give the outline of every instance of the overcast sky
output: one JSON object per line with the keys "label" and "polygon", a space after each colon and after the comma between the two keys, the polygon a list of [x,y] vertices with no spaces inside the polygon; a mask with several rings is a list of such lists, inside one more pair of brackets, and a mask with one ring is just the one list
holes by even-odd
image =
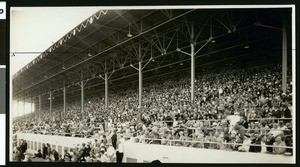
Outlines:
{"label": "overcast sky", "polygon": [[11,18],[10,41],[10,53],[15,52],[24,52],[24,54],[15,54],[15,57],[11,57],[10,61],[11,75],[14,74],[40,54],[38,53],[29,53],[32,52],[43,52],[63,36],[83,21],[96,12],[101,8],[94,7],[92,8],[84,7],[67,7],[54,7],[24,8],[11,8]]}
{"label": "overcast sky", "polygon": [[[48,48],[55,42],[83,21],[96,12],[101,9],[96,7],[90,8],[61,8],[63,7],[57,8],[38,8],[12,8],[11,13],[10,46],[10,52],[24,52],[24,54],[15,54],[15,56],[10,58],[10,77],[30,62],[40,54],[38,53],[33,54],[29,52],[43,52]],[[12,113],[12,117],[22,115],[31,112],[31,106],[29,103],[25,105],[25,111],[23,108],[23,104],[17,105],[17,102],[14,101],[12,105],[14,110]]]}

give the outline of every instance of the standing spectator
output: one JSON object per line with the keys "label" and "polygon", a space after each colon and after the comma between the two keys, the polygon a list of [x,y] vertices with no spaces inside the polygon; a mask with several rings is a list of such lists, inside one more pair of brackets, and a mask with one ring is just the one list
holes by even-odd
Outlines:
{"label": "standing spectator", "polygon": [[240,121],[241,117],[239,114],[240,113],[236,111],[235,110],[234,115],[231,115],[227,117],[230,123],[229,127],[229,131],[231,131],[233,129],[234,125],[238,124],[236,123]]}
{"label": "standing spectator", "polygon": [[58,161],[59,159],[59,154],[54,148],[51,153],[52,153],[54,160],[54,161]]}
{"label": "standing spectator", "polygon": [[112,144],[115,149],[118,147],[116,147],[117,141],[117,136],[115,128],[113,131],[113,134],[111,138]]}
{"label": "standing spectator", "polygon": [[43,142],[42,147],[42,158],[45,159],[45,158],[48,154],[48,148]]}
{"label": "standing spectator", "polygon": [[21,159],[24,159],[25,158],[24,153],[26,152],[27,148],[27,144],[26,140],[22,140],[22,143],[20,147],[21,151]]}
{"label": "standing spectator", "polygon": [[85,153],[86,151],[85,156],[90,156],[91,149],[90,144],[87,144],[87,146],[85,151]]}
{"label": "standing spectator", "polygon": [[85,162],[85,160],[86,162],[85,157],[87,153],[87,149],[84,142],[83,144],[82,142],[82,146],[79,152],[79,158],[78,156],[77,162]]}
{"label": "standing spectator", "polygon": [[51,152],[51,148],[49,143],[47,143],[47,148],[48,154],[46,155],[50,156]]}
{"label": "standing spectator", "polygon": [[241,116],[240,123],[244,128],[248,129],[249,126],[248,123],[246,116]]}
{"label": "standing spectator", "polygon": [[123,152],[123,143],[124,142],[120,141],[119,140],[116,154],[117,162],[118,163],[122,163],[123,155],[124,155]]}

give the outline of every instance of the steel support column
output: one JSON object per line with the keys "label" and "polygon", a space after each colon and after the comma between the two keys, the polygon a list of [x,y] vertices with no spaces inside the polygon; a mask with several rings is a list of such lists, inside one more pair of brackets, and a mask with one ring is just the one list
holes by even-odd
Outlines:
{"label": "steel support column", "polygon": [[41,117],[42,107],[42,97],[43,96],[39,95],[39,121],[41,121]]}
{"label": "steel support column", "polygon": [[287,85],[287,41],[286,26],[286,22],[284,17],[283,19],[282,36],[282,90],[285,94],[286,93]]}
{"label": "steel support column", "polygon": [[139,56],[138,54],[139,58],[139,70],[138,68],[139,74],[139,108],[143,107],[142,106],[142,91],[143,87],[142,83],[143,85],[142,80],[142,67],[143,69],[142,64],[142,57],[141,48],[141,44],[139,44]]}
{"label": "steel support column", "polygon": [[23,100],[23,115],[25,115],[25,97]]}
{"label": "steel support column", "polygon": [[51,90],[50,93],[50,117],[52,120],[52,101],[53,97],[51,96],[53,96],[53,92]]}
{"label": "steel support column", "polygon": [[83,114],[84,110],[84,83],[82,79],[80,84],[81,88],[81,111]]}
{"label": "steel support column", "polygon": [[33,103],[32,96],[30,99],[30,113],[34,112],[33,111],[33,106],[32,108]]}
{"label": "steel support column", "polygon": [[195,46],[194,35],[194,27],[192,23],[191,30],[191,101],[192,105],[194,103],[195,91],[195,48],[194,44]]}
{"label": "steel support column", "polygon": [[104,77],[105,83],[105,106],[107,109],[108,105],[108,75],[106,71],[105,74],[105,79]]}
{"label": "steel support column", "polygon": [[19,108],[19,99],[17,97],[17,115],[18,117],[20,113]]}
{"label": "steel support column", "polygon": [[63,90],[63,112],[65,115],[66,111],[66,88],[64,85]]}

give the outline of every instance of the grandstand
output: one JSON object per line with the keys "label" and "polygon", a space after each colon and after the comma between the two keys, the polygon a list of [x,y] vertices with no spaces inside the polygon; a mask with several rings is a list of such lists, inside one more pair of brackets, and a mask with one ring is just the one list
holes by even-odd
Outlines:
{"label": "grandstand", "polygon": [[[158,158],[163,162],[191,162],[195,163],[224,162],[290,163],[293,153],[293,117],[292,88],[291,17],[291,11],[287,9],[188,9],[100,10],[73,29],[13,76],[12,85],[13,100],[33,103],[35,111],[29,114],[18,117],[13,120],[13,147],[20,146],[14,150],[14,160],[18,162],[18,151],[24,153],[24,140],[29,153],[37,153],[37,149],[44,150],[43,144],[50,143],[48,151],[53,149],[52,156],[57,152],[61,157],[51,161],[65,160],[72,153],[69,160],[81,162],[116,162],[120,156],[109,155],[108,150],[110,143],[118,153],[124,152],[123,162],[150,162]],[[216,154],[234,156],[241,155],[240,159],[207,160],[176,158],[170,154],[176,150],[185,153],[192,151],[199,154]],[[149,150],[161,150],[162,156],[138,157],[136,150],[145,144]],[[86,143],[93,148],[84,156],[80,155],[82,143]],[[117,146],[111,139],[115,130],[118,138]],[[105,151],[101,152],[103,143]],[[102,142],[97,143],[95,139]]]}

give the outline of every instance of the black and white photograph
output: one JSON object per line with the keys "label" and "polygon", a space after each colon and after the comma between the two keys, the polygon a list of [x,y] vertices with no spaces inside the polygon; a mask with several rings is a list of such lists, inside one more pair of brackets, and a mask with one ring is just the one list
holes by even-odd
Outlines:
{"label": "black and white photograph", "polygon": [[295,78],[295,5],[289,5],[205,5],[172,6],[140,6],[28,7],[10,7],[10,14],[10,67],[9,156],[9,162],[41,162],[54,163],[58,162],[93,163],[151,163],[155,164],[168,163],[219,164],[223,163],[294,164],[296,155]]}

